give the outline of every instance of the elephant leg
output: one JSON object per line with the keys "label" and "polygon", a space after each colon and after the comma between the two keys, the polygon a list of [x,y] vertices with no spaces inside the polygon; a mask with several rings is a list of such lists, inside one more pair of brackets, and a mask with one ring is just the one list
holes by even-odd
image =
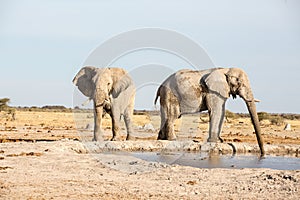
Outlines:
{"label": "elephant leg", "polygon": [[168,140],[176,140],[176,136],[174,130],[174,128],[175,118],[171,117],[170,119],[167,119],[166,126],[166,135]]}
{"label": "elephant leg", "polygon": [[176,119],[180,116],[180,112],[178,100],[176,96],[175,96],[172,92],[169,91],[165,92],[164,98],[162,96],[160,100],[161,106],[161,128],[159,134],[158,139],[166,140],[176,140],[176,136],[174,132],[174,125],[175,119]]}
{"label": "elephant leg", "polygon": [[159,130],[158,140],[176,140],[176,136],[174,132],[174,123],[175,119],[167,119],[166,121],[165,119],[163,126],[162,125],[160,132]]}
{"label": "elephant leg", "polygon": [[[166,114],[166,109],[162,108],[161,111],[161,128],[159,132],[158,139],[163,140],[176,140],[176,136],[174,132],[174,126],[175,120],[177,116],[178,115],[172,115],[175,113],[170,114]],[[172,108],[171,106],[170,108]]]}
{"label": "elephant leg", "polygon": [[102,122],[103,108],[101,107],[96,107],[95,105],[94,110],[94,134],[93,141],[103,141],[102,127],[100,126],[102,126]]}
{"label": "elephant leg", "polygon": [[112,119],[112,130],[113,136],[111,140],[113,141],[117,141],[120,140],[120,121],[121,115],[119,111],[113,110],[112,113],[111,117]]}
{"label": "elephant leg", "polygon": [[161,115],[161,119],[160,130],[158,136],[158,138],[156,139],[161,140],[165,140],[167,139],[166,134],[166,122],[167,124],[166,119],[166,110],[163,105],[162,107],[161,105],[160,109]]}
{"label": "elephant leg", "polygon": [[223,123],[225,115],[225,105],[226,99],[222,98],[215,94],[209,94],[207,97],[207,104],[209,112],[210,121],[209,126],[209,135],[208,142],[223,142],[223,141],[220,137],[220,135],[222,128]]}
{"label": "elephant leg", "polygon": [[127,131],[127,135],[126,140],[134,140],[134,137],[132,136],[133,130],[132,125],[133,111],[133,107],[132,109],[130,105],[129,107],[126,108],[124,115],[124,119]]}

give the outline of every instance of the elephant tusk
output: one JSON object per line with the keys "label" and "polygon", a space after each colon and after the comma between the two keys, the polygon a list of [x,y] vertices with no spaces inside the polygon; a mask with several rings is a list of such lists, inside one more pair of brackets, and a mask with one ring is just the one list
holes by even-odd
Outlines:
{"label": "elephant tusk", "polygon": [[106,99],[105,99],[103,103],[95,105],[97,106],[95,107],[101,107],[102,106],[109,105],[110,107],[111,101]]}
{"label": "elephant tusk", "polygon": [[260,102],[260,100],[258,99],[255,99],[251,100],[244,100],[247,102]]}
{"label": "elephant tusk", "polygon": [[81,104],[83,105],[81,106],[86,106],[91,100],[91,98],[89,98]]}

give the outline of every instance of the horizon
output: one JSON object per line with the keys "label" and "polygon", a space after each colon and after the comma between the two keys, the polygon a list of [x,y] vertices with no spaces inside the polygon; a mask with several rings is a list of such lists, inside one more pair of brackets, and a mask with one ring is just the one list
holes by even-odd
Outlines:
{"label": "horizon", "polygon": [[[47,105],[35,106],[36,105],[30,106],[13,106],[7,105],[11,108],[22,109],[38,108],[36,109],[46,109],[51,110],[51,109],[55,110],[56,108],[44,108],[45,107],[64,107],[62,108],[57,108],[58,109],[66,109],[77,110],[75,109],[84,110],[93,110],[93,108],[91,107],[76,107],[78,106],[71,107],[67,107],[63,105],[51,105],[45,104]],[[137,109],[135,107],[134,112],[161,112],[157,109]],[[265,112],[272,115],[282,115],[280,114],[289,115],[300,115],[300,113],[281,113]],[[185,114],[183,115],[207,114],[208,114],[208,111],[201,111],[203,112],[198,112]],[[228,109],[225,110],[228,111],[232,112],[236,114],[244,114],[249,115],[249,112],[245,111],[246,112],[234,112]],[[258,111],[258,113],[263,113],[266,111]],[[34,112],[33,110],[32,112]]]}
{"label": "horizon", "polygon": [[[84,1],[45,1],[41,2],[33,0],[23,2],[3,0],[0,4],[0,53],[2,57],[0,63],[2,71],[0,75],[0,98],[10,98],[10,106],[26,106],[61,105],[67,107],[74,107],[76,102],[80,103],[86,100],[72,83],[73,77],[85,63],[93,51],[113,37],[125,32],[146,27],[155,27],[175,31],[191,39],[201,46],[213,62],[214,66],[231,67],[238,67],[244,69],[248,75],[255,97],[262,101],[256,105],[258,112],[299,114],[300,88],[299,80],[300,68],[300,34],[299,17],[300,3],[292,0],[286,1],[282,0],[272,1],[246,1],[242,3],[231,0],[219,3],[191,0],[185,2],[168,0],[163,2],[144,0],[140,1],[136,0],[127,2],[115,1],[110,2]],[[135,109],[154,109],[153,101],[159,81],[163,80],[171,73],[180,69],[193,67],[184,59],[171,53],[148,49],[131,52],[112,61],[111,65],[121,67],[131,72],[140,67],[153,64],[164,66],[162,73],[155,83],[146,85],[138,88],[136,99]],[[236,113],[246,113],[247,109],[243,101],[239,98],[234,100],[230,97],[226,104],[226,109]],[[155,68],[149,67],[145,77],[157,78],[157,71],[150,71]]]}

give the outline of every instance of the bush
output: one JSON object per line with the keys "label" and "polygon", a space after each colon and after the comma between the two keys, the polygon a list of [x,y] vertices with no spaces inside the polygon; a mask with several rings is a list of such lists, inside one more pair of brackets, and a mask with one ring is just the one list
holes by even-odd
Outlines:
{"label": "bush", "polygon": [[68,109],[64,106],[56,105],[51,106],[53,105],[45,105],[47,106],[43,106],[42,109],[57,110],[65,110]]}
{"label": "bush", "polygon": [[237,119],[239,116],[235,113],[232,112],[228,110],[225,111],[225,116],[226,118]]}
{"label": "bush", "polygon": [[3,98],[1,99],[0,100],[0,111],[5,111],[10,107],[7,105],[10,101],[10,99],[8,98]]}
{"label": "bush", "polygon": [[259,120],[259,121],[266,120],[270,120],[271,119],[271,115],[269,113],[265,112],[259,112],[257,113]]}
{"label": "bush", "polygon": [[266,120],[271,121],[269,122],[273,125],[280,125],[284,124],[284,118],[281,116],[277,114],[273,114],[273,115],[266,112],[261,112],[257,113],[258,115],[259,121]]}
{"label": "bush", "polygon": [[284,124],[284,120],[283,117],[279,116],[279,115],[275,116],[272,116],[270,120],[271,124],[274,125],[283,125]]}
{"label": "bush", "polygon": [[280,116],[285,119],[290,120],[299,120],[300,119],[300,115],[298,114],[281,114]]}

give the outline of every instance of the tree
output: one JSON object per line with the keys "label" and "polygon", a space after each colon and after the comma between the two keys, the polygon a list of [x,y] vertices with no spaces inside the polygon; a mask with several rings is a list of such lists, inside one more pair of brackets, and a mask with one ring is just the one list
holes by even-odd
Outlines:
{"label": "tree", "polygon": [[16,120],[16,112],[15,108],[9,107],[8,104],[10,101],[10,99],[8,98],[4,98],[0,99],[0,111],[4,111],[7,112],[6,117],[7,119],[5,120],[9,120],[12,121]]}
{"label": "tree", "polygon": [[0,111],[4,111],[8,109],[10,107],[7,105],[10,101],[10,99],[8,98],[4,98],[0,99]]}

